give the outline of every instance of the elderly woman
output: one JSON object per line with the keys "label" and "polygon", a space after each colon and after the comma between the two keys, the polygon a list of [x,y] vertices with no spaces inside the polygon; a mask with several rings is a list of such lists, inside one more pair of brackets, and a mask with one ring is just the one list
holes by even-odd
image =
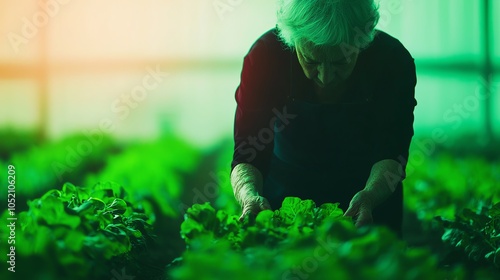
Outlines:
{"label": "elderly woman", "polygon": [[279,208],[284,197],[291,196],[314,200],[318,204],[329,202],[339,202],[346,215],[354,217],[357,226],[373,223],[386,225],[401,234],[403,193],[402,183],[410,142],[413,135],[413,111],[416,104],[414,93],[416,78],[413,58],[398,40],[375,28],[379,18],[377,7],[372,0],[283,0],[279,2],[277,26],[262,35],[253,45],[244,59],[241,81],[236,93],[237,106],[234,131],[235,146],[231,174],[231,182],[235,196],[242,207],[242,217],[249,213],[256,213],[264,209]]}

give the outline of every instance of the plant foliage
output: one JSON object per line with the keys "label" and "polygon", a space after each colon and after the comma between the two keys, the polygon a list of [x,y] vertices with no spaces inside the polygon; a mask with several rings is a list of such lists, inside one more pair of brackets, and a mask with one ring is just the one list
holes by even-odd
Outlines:
{"label": "plant foliage", "polygon": [[86,179],[86,184],[91,185],[102,180],[111,180],[127,187],[127,191],[130,195],[132,202],[148,199],[158,205],[163,215],[171,217],[179,216],[179,211],[178,207],[185,188],[183,186],[183,174],[192,174],[195,170],[200,157],[199,151],[184,141],[174,138],[166,138],[153,143],[144,143],[131,145],[122,153],[115,155],[109,157],[106,162],[106,167],[98,173],[94,174],[89,174]]}
{"label": "plant foliage", "polygon": [[480,206],[482,202],[492,196],[494,200],[500,200],[500,192],[491,192],[500,188],[500,165],[498,161],[490,162],[478,156],[471,156],[459,158],[451,154],[440,152],[424,159],[423,162],[415,162],[410,158],[407,168],[407,177],[404,182],[405,192],[405,205],[408,210],[415,212],[420,220],[431,220],[438,215],[451,220],[460,209],[469,208],[474,209]]}
{"label": "plant foliage", "polygon": [[[103,136],[96,145],[85,137],[80,135],[73,135],[56,142],[45,142],[39,145],[34,145],[25,150],[21,150],[10,154],[10,158],[5,161],[0,161],[0,168],[6,171],[6,167],[11,164],[15,166],[18,174],[16,181],[18,186],[23,186],[16,189],[16,193],[18,202],[26,202],[28,198],[38,197],[55,186],[61,185],[65,182],[81,183],[87,172],[99,170],[104,164],[104,158],[118,148],[116,144],[109,136]],[[0,180],[7,181],[6,172],[0,172]],[[6,192],[1,192],[0,197],[2,199],[6,198]]]}
{"label": "plant foliage", "polygon": [[476,211],[466,208],[459,214],[458,213],[453,221],[447,220],[441,217],[436,217],[445,228],[445,231],[442,237],[443,241],[461,250],[469,259],[482,264],[488,263],[496,268],[500,268],[500,202],[487,207],[483,206]]}
{"label": "plant foliage", "polygon": [[383,227],[374,227],[357,230],[351,219],[343,216],[343,211],[335,204],[329,203],[316,207],[313,201],[287,197],[278,211],[264,210],[255,217],[247,216],[241,223],[236,215],[229,215],[223,210],[216,211],[208,203],[195,205],[188,210],[181,228],[181,235],[186,242],[187,249],[180,260],[168,270],[168,275],[173,279],[444,279],[452,274],[462,280],[461,271],[446,272],[436,269],[436,259],[425,249],[410,249],[389,230]]}
{"label": "plant foliage", "polygon": [[[113,262],[122,263],[133,261],[137,252],[145,249],[146,241],[151,236],[152,228],[150,219],[137,204],[135,209],[126,199],[125,192],[121,186],[111,183],[98,184],[89,188],[77,187],[69,183],[65,183],[61,190],[54,189],[49,191],[39,198],[29,201],[29,210],[19,213],[18,223],[19,223],[16,239],[16,250],[20,259],[26,260],[30,258],[43,260],[40,265],[43,271],[50,271],[49,275],[63,277],[58,279],[87,279],[92,276],[110,275],[109,267],[113,267]],[[8,216],[8,212],[4,211],[3,219]],[[3,237],[9,233],[2,232]]]}

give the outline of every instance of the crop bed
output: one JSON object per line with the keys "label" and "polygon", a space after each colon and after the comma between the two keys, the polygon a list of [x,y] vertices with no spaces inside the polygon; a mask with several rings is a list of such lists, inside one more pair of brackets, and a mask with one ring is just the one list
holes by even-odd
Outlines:
{"label": "crop bed", "polygon": [[[234,199],[228,180],[232,144],[228,142],[208,151],[203,151],[189,145],[180,139],[166,138],[147,143],[120,143],[106,136],[87,153],[78,153],[78,147],[86,138],[74,136],[51,143],[40,143],[25,134],[6,135],[0,132],[6,140],[0,150],[0,180],[7,181],[9,165],[16,169],[16,185],[15,272],[8,271],[9,264],[3,258],[0,279],[130,279],[440,279],[500,279],[500,165],[497,159],[440,150],[416,165],[405,181],[405,220],[402,240],[387,228],[375,226],[356,229],[351,219],[343,216],[343,210],[335,202],[319,205],[310,200],[287,196],[279,210],[267,210],[239,221],[239,207]],[[5,226],[0,228],[3,243],[0,247],[0,256],[12,255],[12,248],[7,244],[11,231]],[[6,209],[1,214],[4,221],[13,215]],[[7,192],[2,192],[0,199],[7,201]],[[6,141],[19,137],[22,141]]]}

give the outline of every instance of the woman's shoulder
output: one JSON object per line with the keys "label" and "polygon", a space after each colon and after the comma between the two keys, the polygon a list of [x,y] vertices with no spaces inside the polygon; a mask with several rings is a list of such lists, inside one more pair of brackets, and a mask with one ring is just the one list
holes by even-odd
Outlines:
{"label": "woman's shoulder", "polygon": [[385,32],[380,30],[376,30],[376,33],[372,42],[363,52],[364,56],[370,59],[378,61],[382,60],[387,62],[392,61],[410,60],[413,61],[411,54],[401,41]]}
{"label": "woman's shoulder", "polygon": [[277,28],[271,28],[265,32],[257,38],[256,43],[264,43],[270,45],[277,45],[281,43],[281,41],[280,41]]}
{"label": "woman's shoulder", "polygon": [[384,85],[392,84],[387,81],[399,81],[403,82],[407,81],[412,82],[416,79],[415,66],[414,59],[404,45],[396,38],[382,31],[378,30],[371,44],[364,50],[359,55],[357,69],[364,73],[363,77],[369,77],[375,84]]}
{"label": "woman's shoulder", "polygon": [[259,37],[254,43],[246,55],[244,60],[239,91],[240,96],[251,96],[259,104],[269,104],[269,106],[279,106],[276,104],[281,104],[286,96],[286,91],[289,87],[290,60],[292,56],[289,50],[285,49],[278,37],[276,29],[270,29]]}
{"label": "woman's shoulder", "polygon": [[287,47],[280,39],[276,28],[273,28],[260,35],[252,45],[247,55],[258,56],[263,56],[267,59],[275,59],[285,57],[290,55],[291,49]]}

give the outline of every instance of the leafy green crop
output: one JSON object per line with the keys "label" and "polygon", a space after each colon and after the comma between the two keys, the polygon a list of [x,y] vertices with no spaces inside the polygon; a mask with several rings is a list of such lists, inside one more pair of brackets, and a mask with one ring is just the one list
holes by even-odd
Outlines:
{"label": "leafy green crop", "polygon": [[[126,263],[134,260],[134,254],[145,247],[147,238],[151,236],[152,228],[149,218],[139,204],[134,209],[126,199],[126,195],[122,187],[116,184],[108,183],[99,184],[89,188],[81,188],[66,182],[60,191],[55,189],[49,191],[42,196],[29,202],[29,210],[19,213],[16,241],[16,253],[24,262],[30,259],[39,265],[40,273],[44,271],[58,279],[85,279],[110,273],[109,269],[114,263]],[[9,213],[5,211],[2,217],[5,221]],[[6,237],[9,233],[2,229],[2,236]],[[28,273],[28,268],[24,266],[24,273]]]}
{"label": "leafy green crop", "polygon": [[172,279],[354,279],[445,279],[450,276],[457,279],[464,278],[461,270],[446,272],[436,269],[436,259],[425,249],[409,249],[388,228],[376,227],[357,230],[350,218],[343,217],[343,211],[335,204],[329,203],[316,207],[313,201],[287,197],[279,210],[273,211],[268,210],[260,212],[256,217],[248,216],[240,223],[236,215],[229,215],[223,210],[216,211],[208,203],[195,205],[188,210],[181,228],[181,235],[187,243],[187,250],[178,261],[179,265],[170,267],[167,273]]}
{"label": "leafy green crop", "polygon": [[326,219],[348,221],[350,220],[342,216],[343,212],[336,204],[326,203],[317,208],[312,200],[300,200],[299,198],[289,197],[284,200],[283,205],[280,209],[275,211],[267,210],[261,212],[257,217],[247,216],[243,223],[238,222],[238,216],[228,214],[223,210],[216,211],[211,207],[209,203],[202,204],[196,204],[187,210],[185,221],[181,224],[181,235],[189,248],[192,241],[201,237],[210,238],[217,242],[222,239],[226,239],[230,241],[233,248],[239,250],[258,245],[275,246],[283,242],[289,242],[292,240],[298,240],[311,235],[316,227],[322,224]]}
{"label": "leafy green crop", "polygon": [[478,211],[473,211],[467,208],[463,209],[462,214],[457,214],[455,220],[451,221],[438,217],[437,218],[446,229],[442,237],[444,241],[462,250],[470,259],[480,263],[488,263],[500,269],[500,202],[488,207],[480,207]]}
{"label": "leafy green crop", "polygon": [[[104,164],[104,157],[118,147],[109,136],[102,136],[101,140],[95,144],[84,136],[80,135],[74,135],[55,142],[46,142],[36,146],[32,146],[25,150],[13,153],[7,161],[0,161],[0,169],[5,171],[7,166],[11,164],[16,167],[16,181],[17,185],[16,194],[19,207],[24,206],[28,198],[38,197],[55,186],[60,186],[65,182],[76,182],[81,183],[84,176],[87,172],[99,170]],[[7,181],[6,172],[0,172],[0,181],[4,182]],[[0,199],[6,199],[6,192],[0,192]]]}
{"label": "leafy green crop", "polygon": [[86,179],[86,184],[91,185],[103,180],[110,180],[126,186],[132,202],[139,201],[147,199],[158,204],[163,214],[170,217],[180,216],[178,206],[184,190],[182,173],[192,173],[196,167],[200,155],[198,150],[181,140],[173,138],[166,138],[159,141],[152,143],[133,144],[122,153],[108,158],[106,167],[100,172],[96,174],[89,174]]}
{"label": "leafy green crop", "polygon": [[37,137],[37,133],[35,131],[27,130],[21,130],[17,128],[11,127],[4,127],[0,129],[0,139],[3,139],[0,143],[0,160],[8,160],[12,154],[25,150],[39,142],[39,137]]}
{"label": "leafy green crop", "polygon": [[462,158],[458,158],[451,154],[439,152],[427,158],[422,163],[409,161],[407,169],[408,177],[404,180],[405,194],[405,206],[411,211],[416,213],[419,219],[428,221],[439,215],[448,219],[452,219],[458,209],[478,207],[482,201],[493,195],[495,200],[500,199],[500,192],[492,191],[500,189],[500,164],[498,162],[490,162],[478,156],[470,156]]}

